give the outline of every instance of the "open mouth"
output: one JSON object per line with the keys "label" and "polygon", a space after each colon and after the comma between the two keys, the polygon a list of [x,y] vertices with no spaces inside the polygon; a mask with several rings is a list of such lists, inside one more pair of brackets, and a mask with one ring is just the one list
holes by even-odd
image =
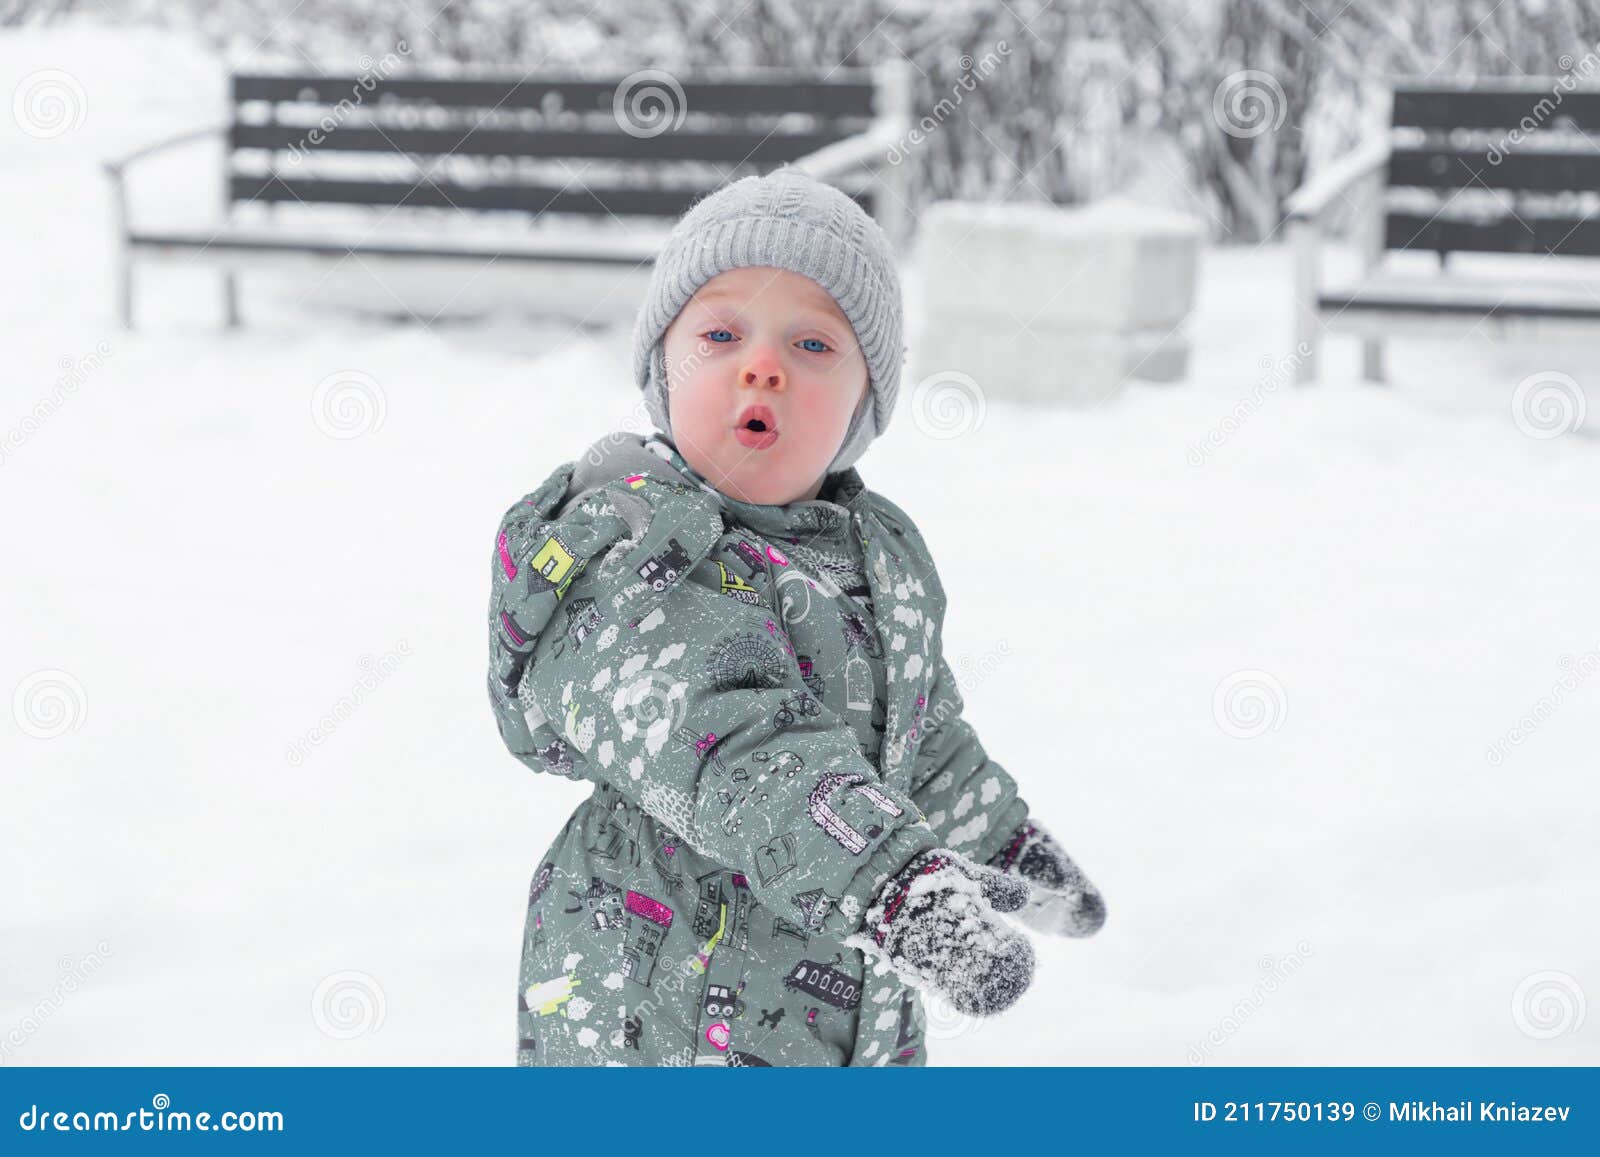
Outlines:
{"label": "open mouth", "polygon": [[745,408],[741,413],[735,428],[735,435],[742,444],[750,448],[761,449],[767,448],[776,442],[779,433],[773,411],[765,405],[752,405]]}

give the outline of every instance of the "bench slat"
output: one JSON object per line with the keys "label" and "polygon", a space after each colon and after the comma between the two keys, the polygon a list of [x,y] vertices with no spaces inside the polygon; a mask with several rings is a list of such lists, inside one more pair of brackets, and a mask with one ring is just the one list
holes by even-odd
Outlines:
{"label": "bench slat", "polygon": [[[345,101],[366,104],[385,99],[415,101],[441,106],[514,109],[541,108],[553,94],[564,108],[611,110],[619,87],[634,73],[607,78],[550,77],[458,79],[430,79],[234,74],[232,85],[234,103],[257,100],[335,105]],[[853,76],[821,81],[815,73],[785,72],[760,78],[723,81],[692,79],[681,83],[685,106],[689,111],[737,114],[803,112],[832,117],[872,117],[875,87],[872,79]],[[654,84],[646,77],[632,88],[634,92]]]}
{"label": "bench slat", "polygon": [[1342,313],[1351,310],[1424,315],[1453,314],[1475,317],[1557,317],[1600,321],[1600,305],[1591,305],[1558,303],[1545,305],[1515,302],[1496,302],[1475,303],[1452,300],[1430,301],[1404,297],[1390,298],[1368,293],[1321,293],[1317,300],[1319,308]]}
{"label": "bench slat", "polygon": [[664,132],[658,135],[638,137],[621,131],[597,132],[551,130],[370,128],[342,126],[323,132],[315,143],[308,139],[310,128],[276,124],[235,123],[231,127],[229,137],[231,147],[284,150],[295,149],[318,154],[342,152],[391,153],[430,156],[445,155],[699,161],[773,164],[795,160],[852,135],[849,131],[772,133],[755,130],[727,130],[715,132]]}
{"label": "bench slat", "polygon": [[1537,191],[1583,191],[1600,189],[1600,152],[1540,152],[1515,150],[1503,154],[1498,163],[1492,163],[1484,150],[1408,148],[1395,147],[1391,152],[1388,175],[1389,185],[1451,189],[1475,187]]}
{"label": "bench slat", "polygon": [[1480,220],[1468,220],[1391,211],[1385,220],[1385,247],[1392,250],[1524,253],[1575,256],[1600,256],[1600,218],[1561,216],[1519,218],[1510,216]]}
{"label": "bench slat", "polygon": [[1509,129],[1522,125],[1526,117],[1533,128],[1549,127],[1559,118],[1571,118],[1579,127],[1590,131],[1600,126],[1600,91],[1564,92],[1552,82],[1533,86],[1500,89],[1486,88],[1467,90],[1396,87],[1393,94],[1392,122],[1395,127]]}
{"label": "bench slat", "polygon": [[128,244],[142,250],[200,254],[297,254],[326,258],[352,256],[409,259],[455,259],[492,262],[511,261],[561,262],[631,266],[652,264],[663,242],[661,237],[642,236],[589,238],[538,232],[515,238],[452,238],[437,236],[415,239],[348,241],[321,235],[298,236],[294,234],[262,235],[225,227],[217,231],[136,232],[127,237]]}
{"label": "bench slat", "polygon": [[1442,271],[1431,273],[1384,270],[1366,272],[1356,281],[1328,285],[1318,297],[1319,305],[1336,309],[1350,308],[1418,314],[1450,313],[1479,316],[1556,316],[1600,320],[1600,284],[1591,278],[1575,276],[1559,277],[1556,270],[1539,270],[1531,274],[1521,257],[1515,259],[1521,267],[1514,276],[1497,276],[1486,270],[1468,273]]}
{"label": "bench slat", "polygon": [[[497,184],[473,186],[426,180],[417,183],[232,174],[228,181],[230,197],[235,201],[329,203],[483,210],[678,217],[709,189],[657,189],[583,186],[573,182],[566,185]],[[871,193],[849,193],[866,210],[871,212]]]}

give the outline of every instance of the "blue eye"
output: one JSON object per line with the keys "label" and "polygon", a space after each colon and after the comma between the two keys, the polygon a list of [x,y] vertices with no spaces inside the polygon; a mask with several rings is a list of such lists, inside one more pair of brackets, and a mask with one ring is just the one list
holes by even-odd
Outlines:
{"label": "blue eye", "polygon": [[[719,344],[723,344],[732,339],[731,331],[724,329],[717,329],[708,332],[702,335]],[[728,335],[725,339],[714,336],[718,334]]]}
{"label": "blue eye", "polygon": [[823,348],[820,349],[808,350],[808,352],[818,352],[816,353],[827,352],[830,348],[821,339],[810,338],[806,339],[801,339],[801,344],[808,342],[812,342]]}

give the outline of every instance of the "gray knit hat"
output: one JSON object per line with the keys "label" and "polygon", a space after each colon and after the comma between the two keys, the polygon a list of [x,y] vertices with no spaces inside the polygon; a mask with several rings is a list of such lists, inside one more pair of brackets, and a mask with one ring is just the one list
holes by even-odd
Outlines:
{"label": "gray knit hat", "polygon": [[653,423],[670,437],[667,376],[662,339],[668,327],[698,289],[717,274],[739,267],[764,266],[786,269],[817,281],[835,300],[854,331],[868,369],[869,387],[827,472],[832,474],[853,464],[890,422],[904,361],[902,294],[892,245],[880,226],[849,195],[793,167],[783,166],[765,175],[745,177],[700,199],[677,222],[657,256],[650,284],[633,330],[635,374]]}

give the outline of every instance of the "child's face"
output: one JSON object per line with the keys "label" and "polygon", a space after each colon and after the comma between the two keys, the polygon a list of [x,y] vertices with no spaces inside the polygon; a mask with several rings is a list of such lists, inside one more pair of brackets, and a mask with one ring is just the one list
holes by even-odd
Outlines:
{"label": "child's face", "polygon": [[[682,456],[721,492],[743,502],[777,505],[815,497],[869,383],[866,365],[849,321],[823,287],[803,275],[771,267],[744,267],[723,272],[705,283],[677,316],[664,335],[672,436]],[[765,408],[765,433],[745,428],[756,408]]]}

